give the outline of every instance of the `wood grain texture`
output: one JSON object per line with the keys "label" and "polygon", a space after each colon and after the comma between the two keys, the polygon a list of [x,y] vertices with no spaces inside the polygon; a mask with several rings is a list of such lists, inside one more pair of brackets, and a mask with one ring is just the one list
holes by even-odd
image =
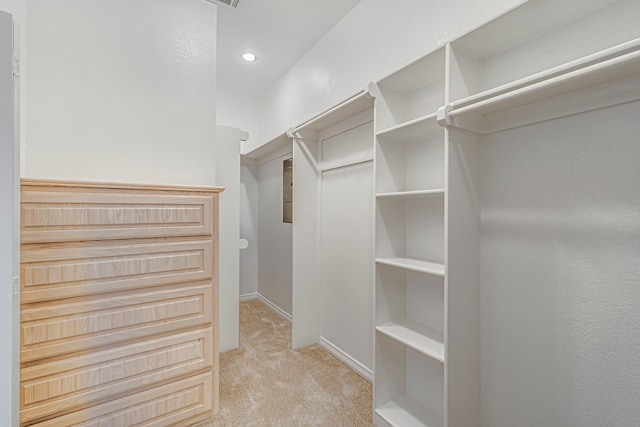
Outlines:
{"label": "wood grain texture", "polygon": [[163,241],[139,244],[131,244],[121,243],[98,246],[46,247],[23,250],[21,264],[22,303],[27,303],[94,294],[200,280],[210,280],[214,275],[212,258],[214,253],[212,240],[185,242],[180,241],[170,242]]}
{"label": "wood grain texture", "polygon": [[210,283],[199,286],[149,292],[120,296],[103,295],[89,300],[28,308],[23,308],[21,315],[21,361],[24,363],[78,351],[83,351],[102,346],[113,346],[126,341],[202,325],[211,325],[213,318],[211,302],[212,287]]}
{"label": "wood grain texture", "polygon": [[101,240],[183,236],[197,236],[212,235],[211,210],[212,197],[192,195],[100,193],[94,194],[89,191],[63,192],[52,195],[44,191],[23,190],[21,208],[21,243],[37,243],[88,240]]}
{"label": "wood grain texture", "polygon": [[186,425],[218,411],[218,260],[218,188],[136,185],[23,180],[21,208],[21,425],[66,426]]}
{"label": "wood grain texture", "polygon": [[164,427],[174,425],[189,426],[188,419],[213,409],[210,397],[212,393],[212,373],[205,373],[148,390],[51,419],[33,425],[39,427],[106,427],[143,425],[147,427]]}
{"label": "wood grain texture", "polygon": [[61,360],[23,369],[21,388],[21,397],[23,405],[21,416],[23,422],[30,421],[52,412],[77,407],[87,407],[101,400],[152,384],[210,368],[213,362],[213,348],[211,328],[202,330],[158,338]]}

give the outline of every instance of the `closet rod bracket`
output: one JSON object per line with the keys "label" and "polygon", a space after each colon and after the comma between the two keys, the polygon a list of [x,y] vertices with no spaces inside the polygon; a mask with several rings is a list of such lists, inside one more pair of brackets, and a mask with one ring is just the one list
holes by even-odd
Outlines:
{"label": "closet rod bracket", "polygon": [[454,126],[450,116],[450,112],[452,111],[453,107],[449,105],[444,105],[437,110],[436,119],[439,126],[443,127]]}

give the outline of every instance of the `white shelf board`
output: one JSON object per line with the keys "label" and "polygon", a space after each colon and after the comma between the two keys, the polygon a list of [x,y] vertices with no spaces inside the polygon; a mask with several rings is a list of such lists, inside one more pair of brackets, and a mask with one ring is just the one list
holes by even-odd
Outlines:
{"label": "white shelf board", "polygon": [[634,46],[632,50],[627,49],[625,53],[619,56],[603,55],[606,59],[601,62],[593,61],[581,68],[569,67],[570,71],[563,73],[559,73],[554,69],[548,71],[549,78],[536,77],[533,84],[523,85],[518,82],[509,83],[508,87],[516,87],[512,91],[500,87],[472,96],[473,102],[465,98],[451,103],[450,117],[455,118],[469,113],[482,114],[488,114],[567,94],[582,89],[599,85],[611,81],[635,75],[640,73],[640,42],[636,40],[631,42]]}
{"label": "white shelf board", "polygon": [[444,196],[446,190],[442,189],[432,189],[430,190],[419,190],[409,191],[393,192],[377,193],[376,196],[377,198],[392,199],[419,198],[423,197]]}
{"label": "white shelf board", "polygon": [[444,422],[442,418],[407,395],[402,395],[382,405],[375,409],[376,414],[391,426],[404,427],[444,427]]}
{"label": "white shelf board", "polygon": [[574,71],[627,54],[640,49],[640,38],[638,38],[603,50],[595,53],[548,69],[504,84],[469,96],[459,100],[455,100],[450,104],[457,108],[463,107],[478,102],[537,83]]}
{"label": "white shelf board", "polygon": [[368,89],[359,93],[302,124],[289,132],[294,133],[305,130],[309,130],[317,132],[328,128],[360,113],[373,108],[374,104],[374,99],[368,86]]}
{"label": "white shelf board", "polygon": [[429,114],[380,131],[376,133],[378,137],[385,140],[390,139],[402,141],[407,141],[424,139],[440,135],[443,137],[443,144],[444,142],[444,135],[442,129],[437,123],[436,118],[437,112]]}
{"label": "white shelf board", "polygon": [[390,321],[376,327],[377,331],[439,362],[444,363],[445,354],[444,347],[444,336],[443,332],[409,319],[404,318]]}
{"label": "white shelf board", "polygon": [[395,257],[384,257],[382,258],[377,258],[375,263],[382,264],[428,274],[444,277],[445,273],[445,268],[443,264],[409,258]]}

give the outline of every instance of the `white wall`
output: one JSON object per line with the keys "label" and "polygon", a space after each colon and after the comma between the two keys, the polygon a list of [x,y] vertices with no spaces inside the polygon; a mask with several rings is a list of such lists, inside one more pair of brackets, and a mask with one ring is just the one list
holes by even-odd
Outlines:
{"label": "white wall", "polygon": [[248,141],[259,140],[255,127],[259,119],[257,106],[255,97],[251,97],[218,89],[216,93],[216,115],[218,124],[242,129],[248,132]]}
{"label": "white wall", "polygon": [[20,64],[20,157],[21,168],[23,171],[26,163],[26,147],[25,143],[26,137],[26,97],[27,67],[27,38],[26,34],[27,28],[27,9],[26,0],[0,0],[0,10],[12,14],[17,30],[17,35],[19,48]]}
{"label": "white wall", "polygon": [[390,2],[386,0],[362,0],[350,13],[329,32],[267,91],[257,99],[259,123],[250,130],[256,136],[241,148],[244,154],[282,134],[289,127],[303,122],[361,90],[370,82],[378,80],[452,39],[459,36],[519,4],[525,0],[488,0],[484,1],[454,0],[444,1],[404,0],[400,2]]}
{"label": "white wall", "polygon": [[94,0],[90,2],[79,0],[28,0],[29,78],[27,84],[27,101],[29,105],[28,138],[24,176],[84,180],[199,185],[215,185],[214,149],[216,118],[215,112],[216,84],[216,5],[200,0]]}
{"label": "white wall", "polygon": [[240,139],[246,139],[246,133],[236,128],[221,126],[217,126],[216,143],[216,183],[226,189],[220,194],[219,204],[219,310],[219,348],[221,352],[239,347],[239,268],[240,251],[239,247],[240,225]]}
{"label": "white wall", "polygon": [[282,176],[283,160],[292,157],[289,152],[259,165],[259,196],[258,251],[258,292],[264,297],[288,314],[292,315],[292,224],[282,223]]}
{"label": "white wall", "polygon": [[18,397],[19,363],[19,297],[13,294],[13,278],[19,275],[19,216],[18,212],[19,192],[19,140],[15,136],[16,126],[14,104],[14,90],[19,83],[14,85],[12,57],[14,45],[13,34],[13,18],[9,13],[0,12],[0,225],[0,338],[3,344],[0,353],[0,415],[6,425],[17,426],[19,422],[18,411],[19,401]]}
{"label": "white wall", "polygon": [[558,427],[633,426],[640,420],[640,266],[640,204],[639,167],[640,101],[492,135],[483,143],[482,218],[482,425],[487,427],[534,426]]}
{"label": "white wall", "polygon": [[[321,173],[319,255],[320,317],[320,337],[339,349],[370,377],[373,367],[373,346],[374,317],[373,310],[374,204],[373,181],[373,162],[364,162],[328,170]],[[373,144],[374,132],[372,118],[374,113],[370,112],[368,122],[345,132],[323,139],[321,143],[322,161],[328,163],[356,161],[373,156]]]}
{"label": "white wall", "polygon": [[258,229],[259,207],[259,196],[258,165],[242,164],[240,172],[240,238],[248,240],[248,247],[240,251],[240,270],[239,281],[240,295],[249,295],[257,293],[258,289]]}

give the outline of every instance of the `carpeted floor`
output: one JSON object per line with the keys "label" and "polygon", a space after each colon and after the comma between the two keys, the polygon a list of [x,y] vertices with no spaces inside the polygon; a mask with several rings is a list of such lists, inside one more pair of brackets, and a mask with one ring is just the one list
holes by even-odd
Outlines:
{"label": "carpeted floor", "polygon": [[372,426],[372,385],[317,344],[297,350],[290,349],[291,325],[258,299],[240,303],[240,348],[220,354],[220,414],[212,420],[199,424],[198,427],[287,426],[324,426],[341,427]]}

